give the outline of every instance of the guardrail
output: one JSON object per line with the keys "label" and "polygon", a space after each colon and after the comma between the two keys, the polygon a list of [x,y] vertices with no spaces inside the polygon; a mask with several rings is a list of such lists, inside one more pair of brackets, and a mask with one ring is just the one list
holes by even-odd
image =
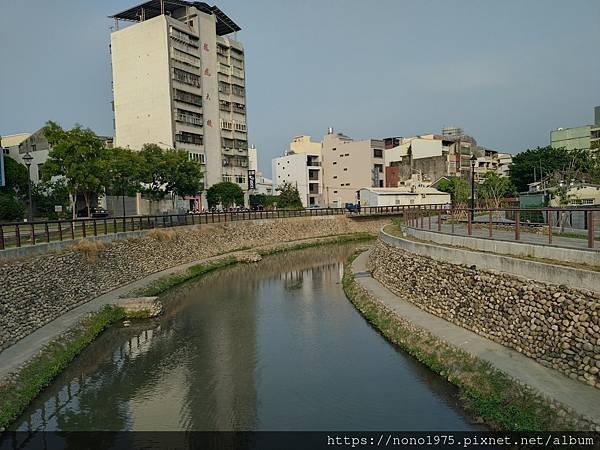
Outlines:
{"label": "guardrail", "polygon": [[270,211],[237,211],[137,216],[129,216],[98,218],[84,218],[72,220],[66,220],[0,223],[0,250],[12,247],[20,247],[86,237],[107,235],[115,233],[191,225],[197,225],[259,219],[274,219],[351,214],[355,215],[400,214],[404,210],[400,207],[372,207],[350,211],[344,208],[311,208],[299,210],[281,209]]}
{"label": "guardrail", "polygon": [[[493,238],[495,230],[510,231],[514,234],[514,241],[520,241],[522,231],[536,231],[538,235],[542,234],[546,235],[548,244],[552,244],[554,234],[565,235],[565,229],[570,229],[565,237],[577,237],[577,230],[585,231],[580,237],[587,238],[587,248],[594,248],[596,239],[596,226],[600,219],[600,208],[477,208],[473,210],[469,208],[446,208],[439,205],[424,205],[416,207],[407,207],[403,219],[406,226],[419,229],[432,229],[432,217],[434,228],[441,232],[443,225],[450,225],[450,234],[456,234],[455,225],[466,225],[468,236],[473,236],[473,227],[482,227],[488,230],[487,237]],[[578,229],[571,227],[575,215],[583,227]]]}

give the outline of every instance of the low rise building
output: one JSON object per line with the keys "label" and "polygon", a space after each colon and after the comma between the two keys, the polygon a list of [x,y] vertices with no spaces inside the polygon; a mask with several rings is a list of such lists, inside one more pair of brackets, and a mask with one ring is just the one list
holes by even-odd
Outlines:
{"label": "low rise building", "polygon": [[438,205],[445,205],[450,204],[451,200],[450,194],[438,190],[420,181],[419,177],[415,176],[410,180],[396,187],[390,188],[361,188],[359,192],[360,207],[393,206]]}

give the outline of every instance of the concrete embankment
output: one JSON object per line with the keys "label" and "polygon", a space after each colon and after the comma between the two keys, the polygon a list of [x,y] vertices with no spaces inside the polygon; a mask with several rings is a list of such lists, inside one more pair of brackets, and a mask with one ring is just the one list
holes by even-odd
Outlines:
{"label": "concrete embankment", "polygon": [[[515,258],[444,247],[429,243],[416,242],[382,233],[383,241],[377,245],[369,261],[369,267],[375,278],[397,295],[422,309],[511,348],[549,367],[587,384],[600,388],[600,291],[570,287],[561,276],[556,275],[554,283],[539,281],[532,278],[543,272],[536,261],[516,260],[523,269],[518,275],[488,268],[505,267],[503,260],[509,260],[508,267],[515,263]],[[600,273],[552,265],[564,277],[563,271],[574,273],[571,286],[591,275]],[[600,283],[594,286],[600,290]],[[542,268],[550,264],[541,264]]]}
{"label": "concrete embankment", "polygon": [[[497,336],[502,335],[497,324],[500,316],[506,315],[511,322],[506,331],[533,327],[530,322],[540,316],[536,310],[517,301],[523,309],[518,311],[504,301],[516,300],[515,294],[521,291],[504,282],[495,289],[504,296],[501,302],[488,301],[491,292],[478,290],[478,280],[489,276],[473,270],[467,274],[460,271],[470,269],[459,266],[448,267],[446,272],[440,274],[440,268],[433,260],[404,252],[380,242],[372,252],[359,255],[347,272],[350,276],[344,284],[347,293],[362,314],[388,338],[461,389],[461,398],[472,412],[494,427],[512,430],[547,430],[574,429],[600,431],[600,390],[566,376],[498,342]],[[541,336],[534,341],[540,346],[547,337]],[[533,342],[531,334],[524,336],[524,341]],[[459,317],[464,317],[460,327],[456,322]],[[564,298],[563,302],[573,304],[572,300]],[[400,284],[405,284],[406,289],[397,289]],[[580,342],[573,338],[575,349]],[[558,355],[565,351],[557,348]],[[588,357],[586,362],[597,361]],[[494,321],[488,325],[485,319]]]}

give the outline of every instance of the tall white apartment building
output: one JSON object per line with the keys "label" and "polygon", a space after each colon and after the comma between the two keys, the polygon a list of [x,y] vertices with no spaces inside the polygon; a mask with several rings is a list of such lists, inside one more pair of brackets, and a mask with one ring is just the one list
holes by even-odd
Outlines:
{"label": "tall white apartment building", "polygon": [[[248,158],[248,141],[247,136],[244,49],[241,43],[227,36],[241,28],[218,8],[202,2],[178,0],[153,0],[138,5],[114,15],[115,29],[111,35],[115,133],[115,145],[138,150],[146,143],[154,143],[166,148],[175,148],[187,151],[191,159],[202,162],[205,188],[222,181],[230,181],[238,184],[247,192]],[[123,21],[134,23],[123,27]]]}
{"label": "tall white apartment building", "polygon": [[297,136],[292,139],[289,150],[285,152],[284,156],[272,159],[273,192],[276,193],[276,189],[285,183],[289,183],[297,188],[304,207],[323,207],[323,178],[321,161],[321,142],[311,142],[310,136]]}

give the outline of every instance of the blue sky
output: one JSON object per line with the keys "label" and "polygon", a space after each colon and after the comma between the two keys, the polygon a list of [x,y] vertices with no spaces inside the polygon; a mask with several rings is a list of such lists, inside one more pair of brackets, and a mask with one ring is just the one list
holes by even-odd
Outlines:
{"label": "blue sky", "polygon": [[[243,28],[237,35],[246,47],[249,142],[258,146],[262,171],[269,172],[271,157],[281,154],[295,134],[309,134],[319,140],[330,126],[357,139],[439,132],[444,125],[461,126],[484,146],[511,152],[548,144],[550,129],[592,123],[594,105],[600,105],[600,3],[596,0],[547,1],[403,0],[219,0],[216,4]],[[104,135],[113,135],[108,44],[112,21],[106,17],[138,3],[134,0],[2,0],[0,23],[0,135],[35,130],[52,118],[67,128],[78,122]]]}

